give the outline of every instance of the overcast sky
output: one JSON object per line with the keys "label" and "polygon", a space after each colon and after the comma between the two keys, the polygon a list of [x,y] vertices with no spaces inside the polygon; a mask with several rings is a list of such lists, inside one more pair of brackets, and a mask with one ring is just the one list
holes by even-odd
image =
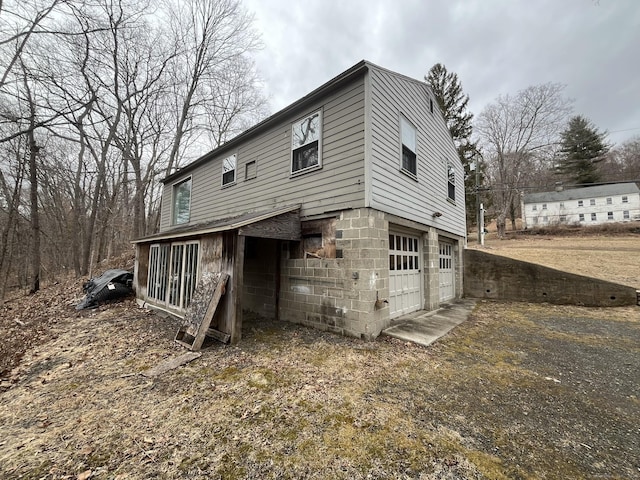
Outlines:
{"label": "overcast sky", "polygon": [[640,0],[269,0],[244,0],[244,4],[255,17],[255,27],[261,33],[264,47],[255,60],[271,101],[272,113],[288,105],[363,59],[422,81],[432,64],[441,63],[459,76],[464,90],[470,97],[470,109],[476,116],[500,94],[513,94],[531,85],[553,82],[566,84],[566,96],[575,100],[574,113],[586,116],[600,129],[609,131],[609,141],[615,144],[640,135]]}

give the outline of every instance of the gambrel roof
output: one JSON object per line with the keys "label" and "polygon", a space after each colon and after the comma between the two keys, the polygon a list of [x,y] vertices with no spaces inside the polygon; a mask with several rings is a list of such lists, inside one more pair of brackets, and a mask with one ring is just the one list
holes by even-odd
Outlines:
{"label": "gambrel roof", "polygon": [[580,200],[603,197],[610,197],[616,195],[639,194],[640,190],[635,183],[629,182],[627,183],[621,183],[591,186],[590,187],[576,188],[559,191],[544,192],[528,194],[524,196],[524,203],[527,204],[547,202],[556,202],[574,200]]}

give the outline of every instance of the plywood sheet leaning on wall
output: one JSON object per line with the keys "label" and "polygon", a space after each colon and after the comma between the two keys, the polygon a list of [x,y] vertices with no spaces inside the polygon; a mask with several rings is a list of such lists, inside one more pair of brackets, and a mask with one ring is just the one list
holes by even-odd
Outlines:
{"label": "plywood sheet leaning on wall", "polygon": [[175,337],[175,341],[195,352],[200,349],[207,335],[215,338],[226,343],[229,339],[229,335],[215,331],[209,328],[220,300],[226,289],[226,285],[229,275],[222,272],[209,273],[205,272],[197,286],[193,296],[186,311],[183,324],[179,329]]}

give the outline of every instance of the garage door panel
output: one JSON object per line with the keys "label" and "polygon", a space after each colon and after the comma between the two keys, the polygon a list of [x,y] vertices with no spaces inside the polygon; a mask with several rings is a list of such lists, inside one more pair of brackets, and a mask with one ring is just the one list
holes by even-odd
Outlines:
{"label": "garage door panel", "polygon": [[389,237],[390,293],[389,292],[390,316],[393,318],[422,308],[422,295],[418,237],[403,234],[391,233]]}
{"label": "garage door panel", "polygon": [[443,241],[439,241],[439,297],[441,303],[452,299],[455,297],[455,280],[454,257],[453,243]]}

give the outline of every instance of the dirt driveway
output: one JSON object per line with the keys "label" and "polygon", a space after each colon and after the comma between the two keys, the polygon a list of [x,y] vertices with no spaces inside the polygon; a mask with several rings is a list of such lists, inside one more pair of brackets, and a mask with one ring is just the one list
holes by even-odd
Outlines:
{"label": "dirt driveway", "polygon": [[[428,349],[384,337],[369,343],[257,318],[244,324],[245,339],[236,347],[214,346],[193,362],[153,379],[140,373],[183,352],[171,342],[178,325],[127,303],[98,310],[86,316],[47,316],[45,311],[39,322],[43,334],[3,383],[5,389],[0,395],[0,478],[133,478],[396,478],[443,479],[466,478],[640,478],[640,308],[599,309],[479,302],[469,320]],[[22,328],[35,328],[33,317]]]}

